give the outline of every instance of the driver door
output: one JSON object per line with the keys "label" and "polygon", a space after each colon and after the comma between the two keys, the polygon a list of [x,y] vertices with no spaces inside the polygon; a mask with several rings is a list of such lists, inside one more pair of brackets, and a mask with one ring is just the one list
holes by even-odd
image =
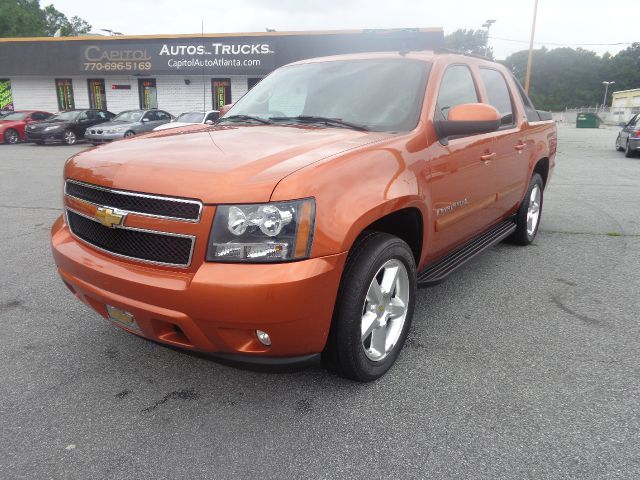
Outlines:
{"label": "driver door", "polygon": [[[496,214],[494,210],[495,196],[493,185],[491,162],[492,158],[493,133],[457,137],[436,141],[432,146],[435,150],[430,163],[430,187],[433,224],[432,242],[433,259],[440,257],[451,250],[461,245],[491,226],[495,221]],[[448,67],[441,78],[434,118],[447,118],[449,109],[457,105],[479,102],[477,83],[469,66],[462,64],[455,64]]]}

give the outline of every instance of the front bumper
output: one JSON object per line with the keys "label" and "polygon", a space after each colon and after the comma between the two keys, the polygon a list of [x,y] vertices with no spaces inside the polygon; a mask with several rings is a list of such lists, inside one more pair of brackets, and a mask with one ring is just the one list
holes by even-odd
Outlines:
{"label": "front bumper", "polygon": [[[119,259],[81,243],[72,236],[61,216],[52,227],[52,249],[55,262],[62,280],[75,295],[105,318],[109,318],[106,305],[109,305],[133,314],[140,330],[134,330],[115,322],[120,327],[133,333],[161,343],[207,353],[216,353],[227,359],[237,357],[245,363],[269,363],[258,358],[275,358],[286,363],[286,357],[298,357],[290,360],[308,360],[323,350],[326,342],[346,253],[294,262],[275,264],[226,264],[202,262],[194,271],[180,271]],[[268,332],[272,341],[270,348],[261,344],[255,334],[256,328]]]}
{"label": "front bumper", "polygon": [[124,132],[110,133],[111,134],[104,133],[100,134],[87,131],[85,134],[85,139],[92,143],[107,143],[124,138]]}
{"label": "front bumper", "polygon": [[57,130],[46,132],[42,131],[34,132],[26,131],[26,142],[59,142],[64,140],[64,129],[59,129],[61,130]]}

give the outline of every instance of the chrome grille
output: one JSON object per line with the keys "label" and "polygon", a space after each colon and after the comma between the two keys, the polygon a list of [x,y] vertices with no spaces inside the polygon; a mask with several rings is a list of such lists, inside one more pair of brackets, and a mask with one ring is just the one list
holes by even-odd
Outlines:
{"label": "chrome grille", "polygon": [[184,221],[199,222],[203,204],[199,200],[159,196],[142,193],[111,189],[68,179],[65,183],[65,194],[96,205],[112,207],[129,212],[138,214]]}
{"label": "chrome grille", "polygon": [[195,241],[194,237],[185,235],[128,228],[110,228],[102,225],[93,219],[67,208],[67,222],[72,233],[81,240],[99,249],[115,255],[142,261],[171,266],[186,267],[190,265]]}

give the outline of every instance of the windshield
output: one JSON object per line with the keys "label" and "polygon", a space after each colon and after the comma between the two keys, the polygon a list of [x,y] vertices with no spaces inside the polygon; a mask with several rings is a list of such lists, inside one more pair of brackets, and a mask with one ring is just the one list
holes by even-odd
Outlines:
{"label": "windshield", "polygon": [[204,113],[200,112],[186,112],[178,116],[175,121],[177,122],[194,123],[201,123],[204,118]]}
{"label": "windshield", "polygon": [[409,131],[416,127],[421,109],[430,64],[419,61],[399,59],[373,59],[369,60],[349,60],[331,61],[294,65],[277,70],[260,82],[234,105],[221,121],[231,122],[245,116],[282,123],[285,118],[295,121],[292,117],[310,117],[322,117],[341,121],[375,131]]}
{"label": "windshield", "polygon": [[18,112],[14,113],[10,113],[3,117],[1,117],[3,121],[4,120],[23,120],[27,115],[27,113],[23,112]]}
{"label": "windshield", "polygon": [[47,120],[49,121],[69,121],[74,120],[79,116],[81,112],[79,111],[69,111],[65,112],[61,112],[54,115]]}
{"label": "windshield", "polygon": [[133,111],[124,111],[115,116],[112,120],[113,121],[134,122],[138,122],[142,116],[144,112],[142,111],[135,110]]}

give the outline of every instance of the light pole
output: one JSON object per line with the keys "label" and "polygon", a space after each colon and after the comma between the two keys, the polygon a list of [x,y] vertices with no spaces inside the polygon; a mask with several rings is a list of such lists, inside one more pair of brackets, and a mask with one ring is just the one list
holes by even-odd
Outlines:
{"label": "light pole", "polygon": [[485,52],[485,57],[489,56],[488,55],[489,33],[491,26],[497,21],[494,19],[489,19],[485,21],[485,23],[481,26],[486,29]]}
{"label": "light pole", "polygon": [[536,20],[537,14],[538,0],[535,0],[530,40],[528,56],[527,67],[525,81],[525,91],[528,95],[529,92],[532,63],[533,48],[535,31]]}
{"label": "light pole", "polygon": [[609,85],[615,84],[615,81],[604,81],[601,83],[605,85],[605,91],[603,100],[602,109],[604,111],[606,104],[608,89]]}

